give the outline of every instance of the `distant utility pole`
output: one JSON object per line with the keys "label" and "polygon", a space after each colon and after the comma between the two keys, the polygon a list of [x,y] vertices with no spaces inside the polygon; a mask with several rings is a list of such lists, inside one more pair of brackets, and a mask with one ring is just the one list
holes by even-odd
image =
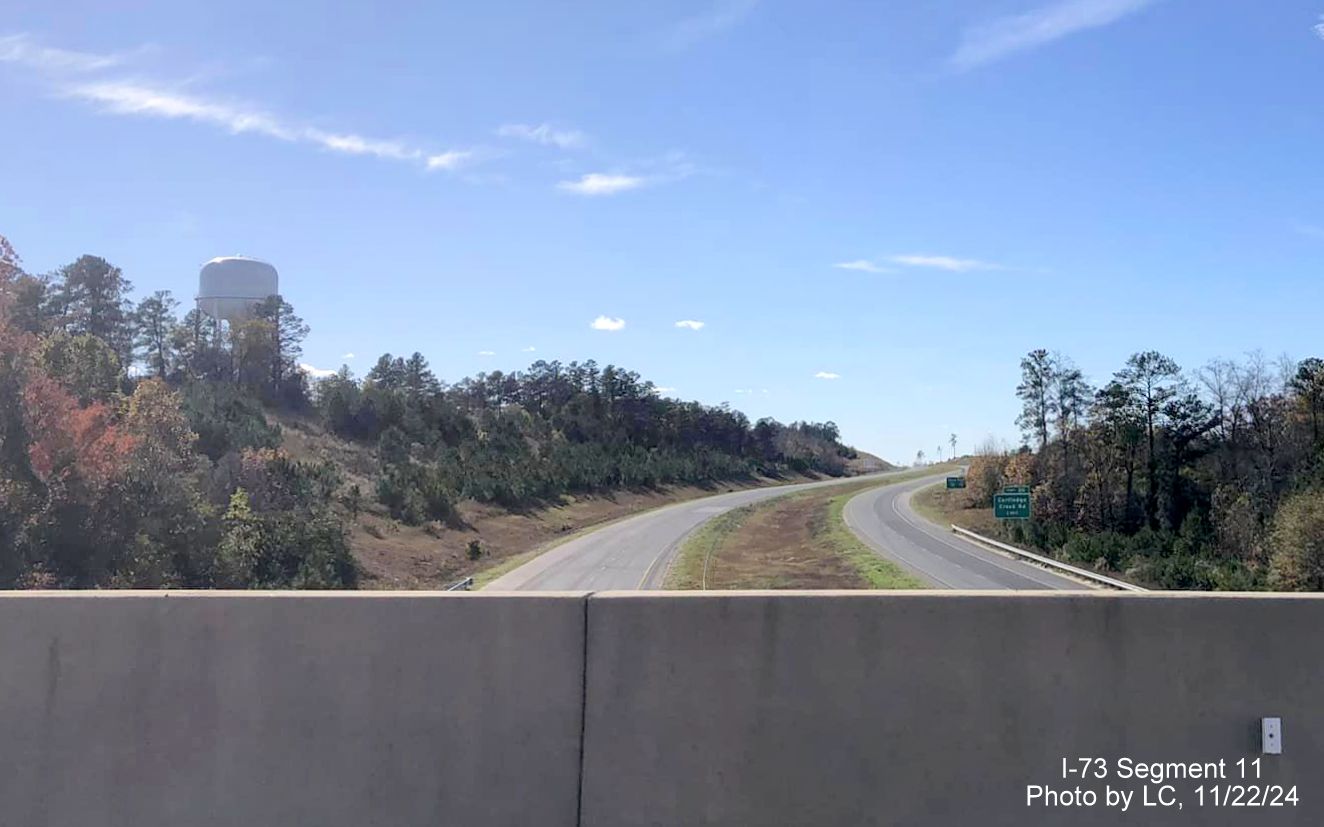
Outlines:
{"label": "distant utility pole", "polygon": [[938,461],[941,462],[942,460],[942,447],[940,444],[937,448],[937,453]]}
{"label": "distant utility pole", "polygon": [[952,454],[951,455],[954,460],[956,456],[957,436],[955,433],[952,433],[949,439],[952,450]]}

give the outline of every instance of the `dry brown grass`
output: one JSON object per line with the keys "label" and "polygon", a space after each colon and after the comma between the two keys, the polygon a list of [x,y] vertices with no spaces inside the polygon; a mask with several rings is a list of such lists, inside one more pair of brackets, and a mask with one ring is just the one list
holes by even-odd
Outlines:
{"label": "dry brown grass", "polygon": [[999,536],[999,522],[993,515],[992,508],[966,508],[965,504],[968,499],[967,492],[963,490],[948,490],[941,484],[922,489],[914,494],[911,501],[913,509],[922,516],[944,527],[954,524],[986,536]]}
{"label": "dry brown grass", "polygon": [[[835,589],[922,588],[923,583],[860,543],[845,525],[841,515],[845,502],[858,493],[881,484],[875,480],[779,497],[728,512],[707,523],[687,541],[667,578],[668,589]],[[935,472],[927,469],[890,478],[888,485]]]}

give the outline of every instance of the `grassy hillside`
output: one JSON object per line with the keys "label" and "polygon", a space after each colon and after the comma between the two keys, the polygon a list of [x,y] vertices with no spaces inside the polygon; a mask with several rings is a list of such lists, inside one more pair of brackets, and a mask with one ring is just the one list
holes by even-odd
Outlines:
{"label": "grassy hillside", "polygon": [[752,421],[738,410],[677,399],[620,366],[538,361],[519,371],[482,373],[451,382],[434,375],[424,355],[381,356],[362,379],[346,369],[312,380],[299,359],[309,328],[282,296],[269,296],[233,325],[192,310],[178,319],[179,303],[165,290],[131,301],[131,284],[119,267],[89,254],[50,274],[27,274],[12,247],[0,236],[0,588],[71,587],[319,588],[436,586],[599,521],[712,490],[809,475],[845,475],[862,457],[841,441],[835,423]]}
{"label": "grassy hillside", "polygon": [[[349,528],[350,547],[361,573],[359,587],[373,589],[422,589],[443,587],[467,576],[511,568],[524,557],[595,526],[670,503],[738,489],[819,479],[819,475],[789,474],[783,477],[759,477],[705,485],[677,485],[629,488],[595,494],[566,495],[520,509],[469,500],[456,503],[454,519],[410,525],[392,518],[386,505],[366,500],[356,515],[341,507]],[[343,477],[343,489],[356,486],[369,491],[383,471],[375,449],[333,435],[310,417],[284,414],[270,418],[281,430],[281,448],[300,463],[333,463]],[[859,467],[869,469],[874,466],[867,461]]]}

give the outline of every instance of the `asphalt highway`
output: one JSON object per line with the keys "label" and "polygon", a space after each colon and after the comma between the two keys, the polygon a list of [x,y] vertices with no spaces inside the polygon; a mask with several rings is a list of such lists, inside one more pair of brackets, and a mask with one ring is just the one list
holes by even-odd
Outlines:
{"label": "asphalt highway", "polygon": [[[733,508],[802,490],[860,481],[868,477],[856,477],[730,492],[671,505],[620,520],[562,544],[489,583],[489,591],[529,591],[628,590],[661,588],[668,566],[686,537],[704,522]],[[965,540],[913,513],[909,503],[913,491],[943,479],[939,475],[867,490],[849,500],[843,512],[847,525],[864,543],[941,589],[1084,589],[1088,586]],[[872,476],[882,483],[897,471]]]}
{"label": "asphalt highway", "polygon": [[872,477],[882,482],[899,471],[878,474],[739,491],[706,497],[656,509],[611,524],[558,546],[493,581],[485,589],[491,591],[546,590],[628,590],[661,588],[668,565],[685,538],[698,526],[717,515],[743,505],[807,489],[856,482]]}
{"label": "asphalt highway", "polygon": [[843,513],[847,525],[860,540],[884,556],[897,562],[934,586],[952,589],[1085,590],[1088,586],[959,537],[944,526],[937,526],[912,511],[910,500],[914,491],[942,480],[941,475],[905,483],[868,490],[848,500]]}

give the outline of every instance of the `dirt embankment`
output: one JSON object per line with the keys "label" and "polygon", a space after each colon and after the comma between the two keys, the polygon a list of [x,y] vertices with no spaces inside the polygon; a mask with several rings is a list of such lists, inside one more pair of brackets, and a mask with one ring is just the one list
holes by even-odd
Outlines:
{"label": "dirt embankment", "polygon": [[688,485],[642,490],[623,490],[595,495],[567,496],[536,507],[513,511],[496,505],[466,501],[458,504],[456,518],[446,523],[433,522],[420,526],[407,526],[391,518],[386,510],[374,501],[379,464],[372,448],[341,440],[309,420],[286,417],[281,420],[284,448],[297,460],[313,462],[331,459],[345,476],[345,488],[358,485],[362,502],[357,518],[351,520],[351,545],[362,572],[361,587],[369,589],[435,589],[502,564],[511,558],[564,539],[578,531],[667,504],[734,490],[818,479],[804,476],[722,483],[706,487]]}

